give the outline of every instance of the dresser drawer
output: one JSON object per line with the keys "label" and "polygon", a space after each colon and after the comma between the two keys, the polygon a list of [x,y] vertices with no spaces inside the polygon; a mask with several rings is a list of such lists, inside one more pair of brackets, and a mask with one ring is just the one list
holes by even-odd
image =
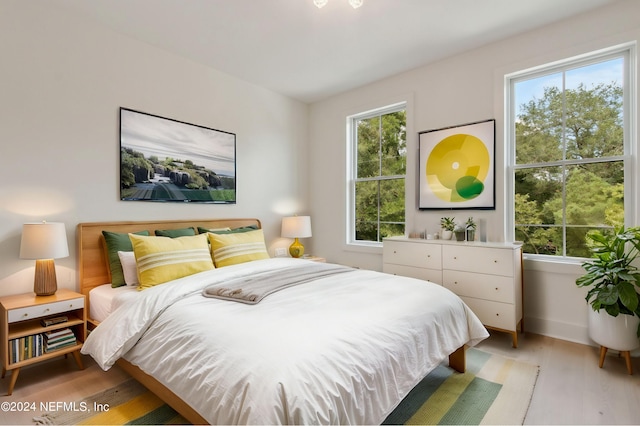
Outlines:
{"label": "dresser drawer", "polygon": [[470,246],[449,246],[443,246],[443,269],[448,269],[513,277],[515,273],[515,267],[516,251],[508,249],[489,248],[485,248],[480,252],[476,247]]}
{"label": "dresser drawer", "polygon": [[481,299],[501,302],[506,303],[514,303],[514,278],[497,275],[480,274],[461,271],[443,270],[443,286],[460,296],[466,296]]}
{"label": "dresser drawer", "polygon": [[388,263],[439,270],[442,268],[442,253],[441,246],[432,244],[407,242],[385,241],[383,245],[383,259],[384,263]]}
{"label": "dresser drawer", "polygon": [[509,331],[515,331],[517,322],[516,315],[515,305],[498,302],[484,300],[468,297],[461,296],[461,298],[478,317],[483,324],[488,327],[492,327]]}
{"label": "dresser drawer", "polygon": [[8,322],[10,323],[44,317],[68,311],[84,308],[84,297],[62,301],[43,304],[8,310]]}
{"label": "dresser drawer", "polygon": [[442,271],[438,270],[401,265],[385,263],[383,265],[383,272],[395,275],[410,277],[429,281],[441,285],[442,281]]}

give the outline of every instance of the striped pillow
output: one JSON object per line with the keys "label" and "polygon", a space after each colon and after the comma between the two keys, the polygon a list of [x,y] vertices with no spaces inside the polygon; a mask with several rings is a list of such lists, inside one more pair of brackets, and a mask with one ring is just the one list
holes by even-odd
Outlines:
{"label": "striped pillow", "polygon": [[228,266],[255,260],[265,259],[269,258],[264,240],[262,228],[257,230],[242,233],[226,234],[220,234],[208,233],[213,259],[216,267]]}
{"label": "striped pillow", "polygon": [[167,237],[143,236],[129,234],[137,262],[139,283],[137,290],[141,290],[176,279],[214,268],[208,247],[206,235],[187,236],[174,238]]}

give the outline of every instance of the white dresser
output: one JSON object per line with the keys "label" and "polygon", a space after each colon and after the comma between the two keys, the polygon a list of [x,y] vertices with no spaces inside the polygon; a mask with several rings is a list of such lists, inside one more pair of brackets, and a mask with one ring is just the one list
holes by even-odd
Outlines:
{"label": "white dresser", "polygon": [[521,243],[462,242],[441,240],[426,240],[401,237],[384,238],[383,249],[383,272],[412,277],[431,281],[442,285],[457,294],[476,314],[487,328],[512,333],[513,348],[517,347],[517,330],[523,331],[523,298],[522,258]]}

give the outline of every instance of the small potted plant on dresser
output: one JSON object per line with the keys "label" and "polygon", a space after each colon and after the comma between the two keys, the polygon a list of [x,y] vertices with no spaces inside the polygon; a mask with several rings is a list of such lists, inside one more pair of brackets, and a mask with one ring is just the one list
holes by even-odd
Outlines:
{"label": "small potted plant on dresser", "polygon": [[474,217],[469,217],[466,222],[465,224],[466,230],[466,240],[469,241],[474,241],[475,239],[475,233],[477,225],[473,218]]}
{"label": "small potted plant on dresser", "polygon": [[464,241],[465,239],[465,227],[461,225],[455,225],[454,232],[455,237],[456,241]]}
{"label": "small potted plant on dresser", "polygon": [[589,288],[585,299],[590,305],[588,323],[589,335],[591,339],[600,345],[600,367],[602,367],[608,349],[618,350],[626,360],[628,372],[632,374],[630,351],[640,346],[640,292],[640,270],[632,263],[640,254],[640,227],[628,228],[618,227],[609,232],[595,231],[586,234],[594,257],[582,263],[586,273],[575,281],[578,286]]}
{"label": "small potted plant on dresser", "polygon": [[455,218],[451,217],[442,217],[440,221],[440,224],[442,229],[441,238],[444,240],[449,240],[452,238],[453,232],[455,228]]}

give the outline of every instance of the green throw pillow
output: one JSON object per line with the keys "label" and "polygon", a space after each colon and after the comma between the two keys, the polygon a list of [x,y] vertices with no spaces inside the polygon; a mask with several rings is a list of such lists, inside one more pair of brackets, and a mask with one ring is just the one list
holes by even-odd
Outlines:
{"label": "green throw pillow", "polygon": [[[102,231],[106,243],[107,259],[111,276],[111,286],[114,287],[126,286],[121,262],[118,255],[118,251],[133,251],[133,247],[128,233],[119,233],[106,231]],[[139,231],[134,234],[147,236],[149,235],[149,231]]]}
{"label": "green throw pillow", "polygon": [[155,230],[155,236],[161,236],[173,238],[185,236],[192,236],[196,235],[195,229],[191,227],[187,228],[178,229],[160,230]]}
{"label": "green throw pillow", "polygon": [[198,232],[201,234],[208,232],[218,234],[231,234],[248,232],[253,231],[259,229],[256,225],[251,225],[232,229],[227,228],[217,229],[209,229],[201,227],[198,227]]}

